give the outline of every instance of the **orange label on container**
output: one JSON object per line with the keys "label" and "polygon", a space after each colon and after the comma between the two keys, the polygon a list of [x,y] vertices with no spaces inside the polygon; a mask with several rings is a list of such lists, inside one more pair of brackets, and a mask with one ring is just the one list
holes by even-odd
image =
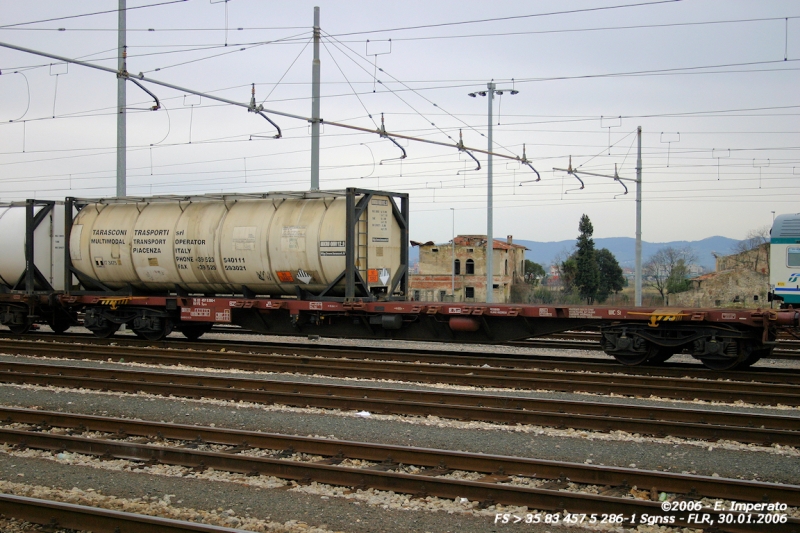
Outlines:
{"label": "orange label on container", "polygon": [[294,281],[293,274],[289,271],[277,271],[276,273],[278,278],[280,282],[289,283]]}
{"label": "orange label on container", "polygon": [[367,273],[367,278],[368,283],[378,283],[379,279],[379,273],[377,269],[369,269]]}

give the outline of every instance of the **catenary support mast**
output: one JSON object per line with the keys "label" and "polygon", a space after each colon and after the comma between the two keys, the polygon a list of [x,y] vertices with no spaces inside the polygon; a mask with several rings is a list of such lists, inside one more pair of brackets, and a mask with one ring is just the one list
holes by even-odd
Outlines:
{"label": "catenary support mast", "polygon": [[488,92],[488,121],[487,176],[488,180],[487,201],[487,239],[486,262],[486,303],[493,303],[493,193],[493,162],[492,155],[493,141],[492,137],[493,115],[493,100],[496,86],[494,82],[487,83]]}
{"label": "catenary support mast", "polygon": [[[608,178],[610,178],[620,182],[627,181],[636,183],[636,206],[635,239],[635,304],[638,308],[642,306],[642,189],[641,191],[642,178],[641,135],[643,129],[638,125],[637,130],[638,147],[637,154],[636,179],[620,177],[615,166],[615,172],[614,176],[580,170],[572,167],[571,156],[568,168],[554,168],[554,170],[567,172],[567,173],[579,178],[578,174]],[[624,195],[628,193],[627,187],[622,184],[625,189]]]}
{"label": "catenary support mast", "polygon": [[319,190],[319,176],[320,128],[320,59],[319,55],[320,37],[320,8],[315,6],[314,11],[313,44],[312,81],[312,103],[311,130],[311,179],[310,190]]}
{"label": "catenary support mast", "polygon": [[635,291],[635,304],[638,308],[642,306],[642,228],[642,193],[641,189],[642,183],[642,163],[641,140],[642,129],[640,125],[637,129],[638,148],[637,153],[636,180],[636,238]]}
{"label": "catenary support mast", "polygon": [[[122,75],[117,77],[117,138],[116,179],[116,197],[126,197],[126,80]],[[126,0],[119,0],[118,9],[118,72],[126,72]]]}

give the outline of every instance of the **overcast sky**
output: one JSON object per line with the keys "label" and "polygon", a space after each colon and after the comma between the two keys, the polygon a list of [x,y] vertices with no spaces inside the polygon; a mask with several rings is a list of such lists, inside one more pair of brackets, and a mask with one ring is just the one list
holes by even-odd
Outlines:
{"label": "overcast sky", "polygon": [[[128,0],[128,72],[247,104],[254,82],[257,102],[272,110],[308,117],[311,113],[312,28],[314,5],[321,7],[322,119],[375,129],[384,117],[386,130],[444,143],[458,143],[460,131],[465,146],[486,149],[488,98],[467,96],[493,80],[505,93],[494,101],[493,151],[520,157],[524,151],[542,179],[518,163],[494,157],[494,237],[552,241],[576,238],[581,213],[591,217],[596,237],[635,236],[635,183],[625,182],[630,193],[612,179],[583,175],[584,189],[576,178],[555,170],[569,165],[595,173],[635,178],[637,125],[643,127],[643,238],[648,241],[695,240],[715,235],[742,239],[748,231],[772,223],[773,213],[797,212],[800,199],[800,2],[765,0],[601,1],[292,1]],[[241,108],[143,83],[161,102],[162,110],[148,111],[153,102],[145,92],[128,82],[128,195],[305,190],[310,186],[310,131],[305,121],[267,114],[283,131],[283,139],[271,139],[276,131],[266,120]],[[28,198],[99,197],[115,195],[116,77],[112,74],[0,47],[0,202]],[[326,125],[321,140],[321,189],[361,187],[411,193],[411,239],[443,242],[458,234],[486,234],[487,156],[477,153],[481,171],[468,155],[450,147],[400,140],[408,158],[386,138]],[[0,41],[116,69],[117,1],[0,1]]]}

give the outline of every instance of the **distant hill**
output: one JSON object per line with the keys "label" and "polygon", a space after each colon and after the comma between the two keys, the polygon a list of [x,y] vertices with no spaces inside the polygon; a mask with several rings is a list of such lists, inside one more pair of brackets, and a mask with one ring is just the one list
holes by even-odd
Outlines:
{"label": "distant hill", "polygon": [[[722,255],[729,255],[734,245],[740,241],[718,235],[697,241],[676,241],[660,243],[653,243],[642,240],[642,258],[643,262],[662,248],[670,247],[677,248],[690,247],[698,258],[697,263],[707,271],[713,271],[715,267],[715,260],[712,252]],[[526,252],[526,259],[539,263],[546,267],[553,263],[557,256],[564,250],[573,251],[575,246],[575,240],[567,240],[555,242],[543,242],[519,240],[513,242],[526,246],[530,250]],[[614,237],[612,238],[595,238],[595,249],[606,248],[613,253],[622,268],[635,268],[635,239],[628,237]]]}
{"label": "distant hill", "polygon": [[[644,262],[660,249],[668,247],[681,248],[687,246],[691,248],[698,258],[698,262],[707,272],[715,270],[715,260],[712,251],[722,255],[730,254],[734,245],[740,241],[718,235],[697,241],[676,241],[660,243],[642,242],[642,258]],[[546,269],[562,251],[566,250],[571,253],[574,249],[575,240],[568,240],[553,242],[541,242],[515,239],[514,242],[527,247],[526,258],[543,265]],[[595,249],[606,248],[612,252],[623,268],[635,268],[635,239],[629,237],[595,238]],[[419,255],[418,247],[410,246],[410,261],[412,265],[418,261]]]}

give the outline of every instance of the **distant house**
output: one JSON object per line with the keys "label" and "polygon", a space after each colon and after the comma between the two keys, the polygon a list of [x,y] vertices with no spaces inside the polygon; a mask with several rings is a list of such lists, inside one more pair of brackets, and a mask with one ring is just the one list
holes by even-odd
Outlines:
{"label": "distant house", "polygon": [[623,271],[623,275],[627,281],[629,285],[632,285],[635,281],[635,269],[627,267],[623,267],[622,270]]}
{"label": "distant house", "polygon": [[549,266],[548,272],[546,278],[542,281],[542,285],[553,287],[559,287],[562,285],[562,281],[560,277],[560,270],[558,265],[554,264]]}
{"label": "distant house", "polygon": [[[431,241],[423,243],[412,241],[412,246],[419,246],[418,272],[410,275],[409,294],[411,299],[419,301],[456,302],[486,302],[487,291],[486,276],[486,258],[487,238],[483,235],[458,235],[453,241],[442,244],[436,244]],[[524,282],[524,254],[526,247],[513,243],[513,237],[509,235],[505,241],[494,239],[493,244],[493,302],[498,303],[510,302],[511,285]]]}

